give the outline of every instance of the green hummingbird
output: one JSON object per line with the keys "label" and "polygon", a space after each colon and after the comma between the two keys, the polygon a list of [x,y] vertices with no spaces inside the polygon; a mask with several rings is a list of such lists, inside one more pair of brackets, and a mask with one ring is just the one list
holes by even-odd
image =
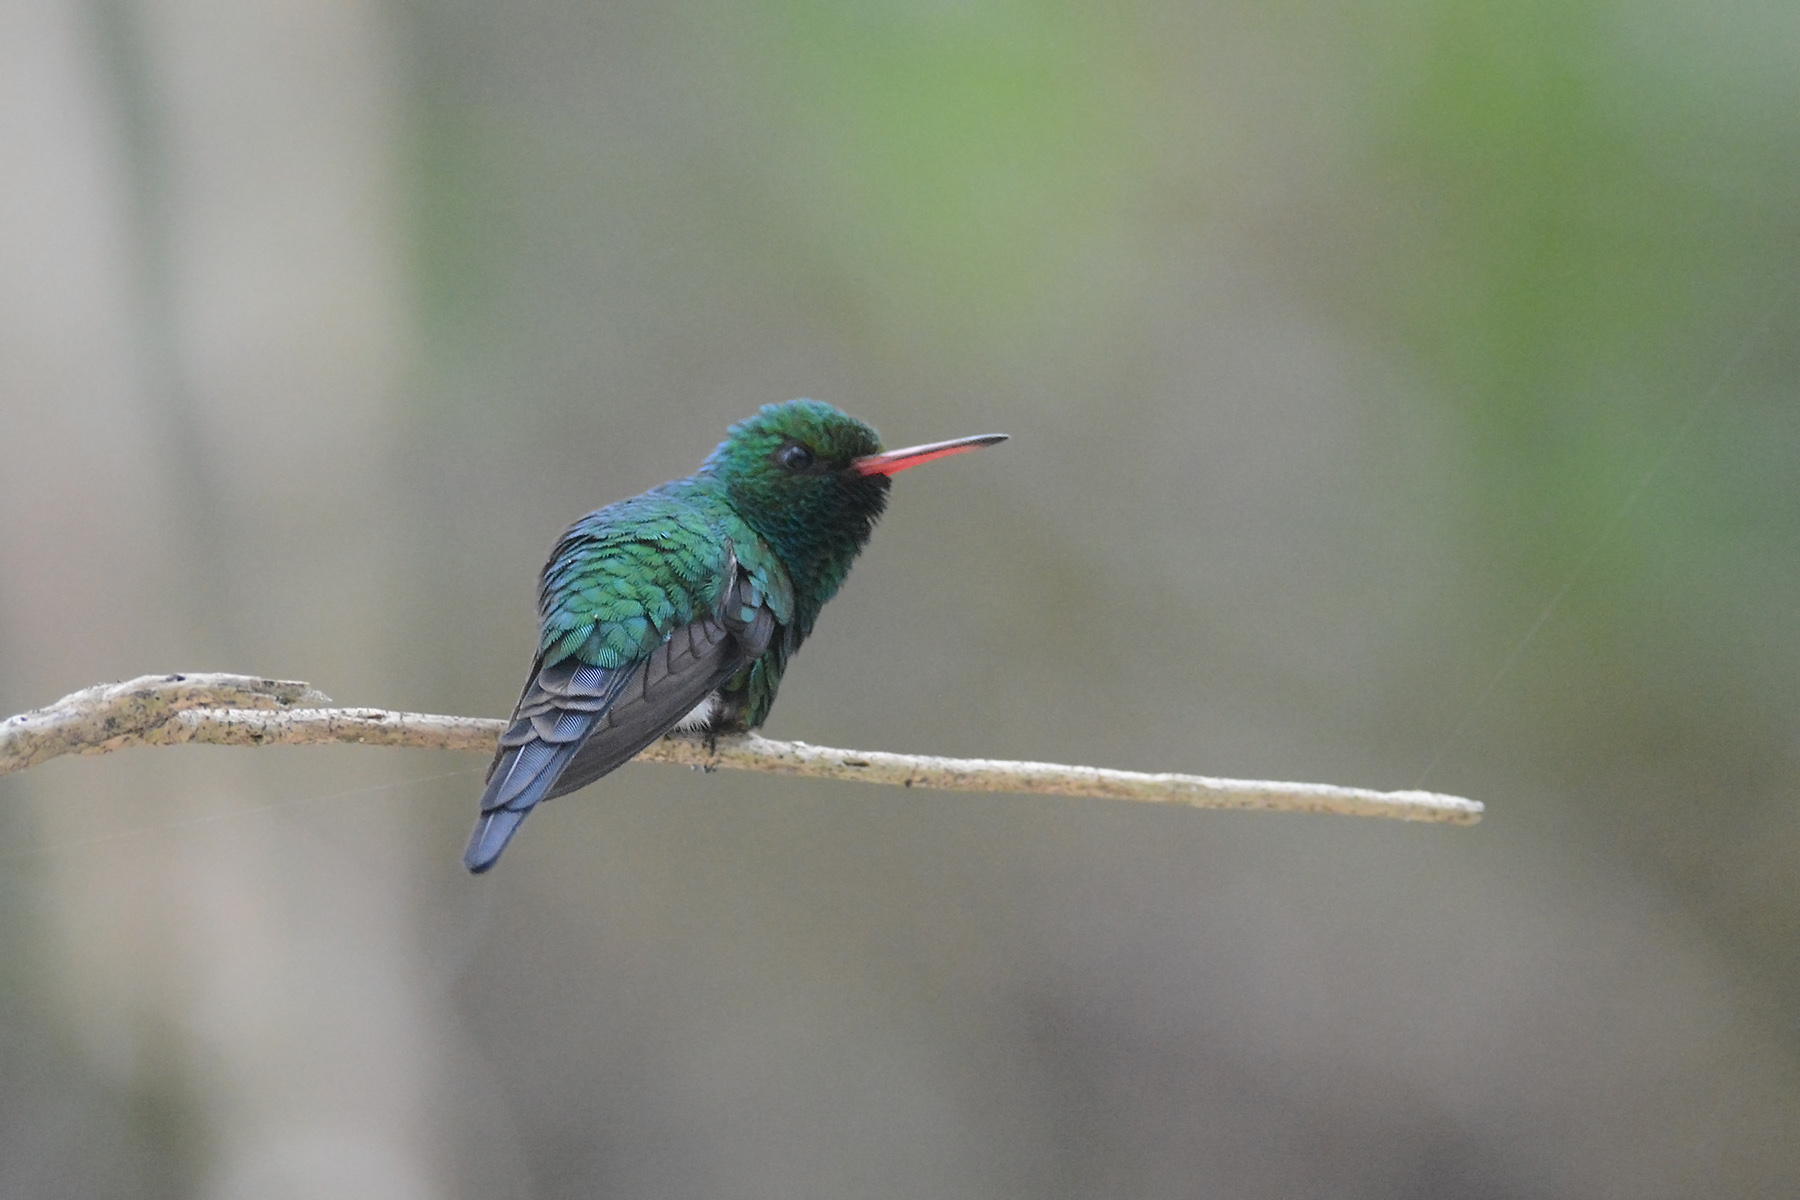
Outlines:
{"label": "green hummingbird", "polygon": [[526,685],[492,763],[464,863],[476,874],[491,868],[528,813],[540,802],[572,792],[604,776],[674,728],[734,733],[760,726],[768,715],[788,662],[811,632],[823,605],[838,591],[886,505],[892,475],[915,465],[1007,440],[1004,434],[980,435],[884,452],[875,429],[826,403],[802,399],[768,405],[733,427],[696,473],[600,509],[576,521],[559,540],[542,572],[539,592],[540,640]]}

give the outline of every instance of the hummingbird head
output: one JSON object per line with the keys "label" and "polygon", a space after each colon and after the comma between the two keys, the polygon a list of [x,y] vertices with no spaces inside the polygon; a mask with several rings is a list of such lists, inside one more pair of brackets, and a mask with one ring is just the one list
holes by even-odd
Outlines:
{"label": "hummingbird head", "polygon": [[1004,440],[1005,435],[986,435],[883,453],[879,435],[869,425],[824,402],[799,399],[761,407],[755,415],[730,427],[726,440],[706,459],[706,467],[722,481],[735,511],[779,554],[810,614],[838,590],[886,505],[891,475],[919,463]]}

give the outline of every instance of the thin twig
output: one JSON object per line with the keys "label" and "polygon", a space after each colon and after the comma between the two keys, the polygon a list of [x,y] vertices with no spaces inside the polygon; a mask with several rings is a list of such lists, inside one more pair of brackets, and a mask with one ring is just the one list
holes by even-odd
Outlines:
{"label": "thin twig", "polygon": [[[64,754],[101,754],[137,745],[205,744],[262,746],[341,742],[491,752],[505,721],[360,708],[318,707],[329,700],[305,683],[223,674],[175,674],[88,688],[50,706],[0,721],[0,775],[21,770]],[[636,760],[970,792],[1001,792],[1080,796],[1179,804],[1202,808],[1316,812],[1460,824],[1478,823],[1484,806],[1464,798],[1420,791],[1382,792],[1329,785],[1235,780],[1176,774],[1150,774],[1084,766],[855,751],[767,739],[753,733],[709,740],[702,734],[673,734],[651,745]]]}

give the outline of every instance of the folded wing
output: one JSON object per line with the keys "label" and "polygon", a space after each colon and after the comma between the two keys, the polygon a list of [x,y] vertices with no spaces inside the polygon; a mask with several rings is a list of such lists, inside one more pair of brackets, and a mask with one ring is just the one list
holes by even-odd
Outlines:
{"label": "folded wing", "polygon": [[776,619],[747,575],[738,572],[721,611],[676,628],[645,657],[614,669],[588,664],[575,655],[535,668],[491,766],[479,817],[464,858],[465,866],[476,874],[490,868],[525,817],[537,803],[572,792],[616,769],[664,734],[732,676],[766,652],[776,630]]}

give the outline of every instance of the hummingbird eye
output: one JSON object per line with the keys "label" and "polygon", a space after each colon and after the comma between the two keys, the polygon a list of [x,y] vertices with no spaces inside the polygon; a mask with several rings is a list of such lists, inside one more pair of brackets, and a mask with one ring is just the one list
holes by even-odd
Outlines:
{"label": "hummingbird eye", "polygon": [[809,469],[814,463],[815,457],[812,451],[804,445],[796,443],[789,443],[781,448],[776,455],[776,462],[786,470],[797,473]]}

